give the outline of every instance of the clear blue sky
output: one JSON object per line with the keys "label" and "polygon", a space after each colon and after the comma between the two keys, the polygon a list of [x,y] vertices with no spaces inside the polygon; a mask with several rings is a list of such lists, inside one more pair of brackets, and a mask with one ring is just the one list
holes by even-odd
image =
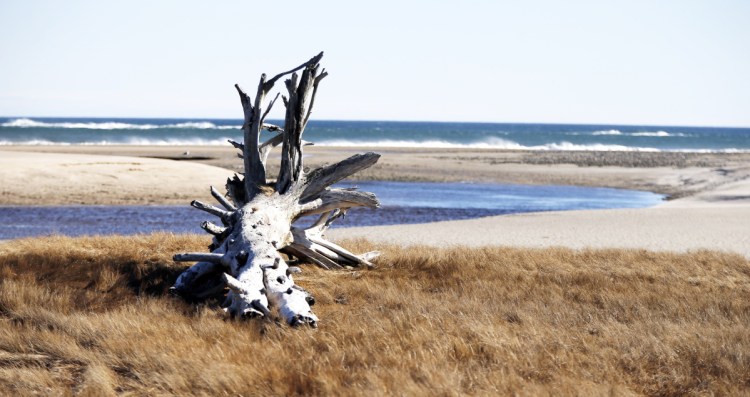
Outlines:
{"label": "clear blue sky", "polygon": [[322,84],[313,118],[336,119],[595,123],[750,126],[750,0],[666,1],[373,1],[140,1],[60,1],[0,0],[0,116],[16,116],[241,118],[241,110],[232,84],[238,82],[253,93],[261,72],[272,74],[299,64],[322,49],[326,54],[322,62],[331,74]]}

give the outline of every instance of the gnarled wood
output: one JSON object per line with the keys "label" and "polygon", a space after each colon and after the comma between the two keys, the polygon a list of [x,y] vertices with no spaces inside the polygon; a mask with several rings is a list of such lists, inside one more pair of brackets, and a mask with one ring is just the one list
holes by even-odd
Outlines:
{"label": "gnarled wood", "polygon": [[300,199],[306,199],[312,197],[324,190],[325,188],[338,182],[354,174],[375,164],[381,155],[371,152],[363,154],[358,154],[350,157],[338,163],[324,167],[319,168],[311,172],[306,178],[303,183],[304,187],[301,192]]}
{"label": "gnarled wood", "polygon": [[295,219],[299,217],[329,212],[336,209],[346,209],[354,207],[363,207],[376,208],[379,206],[379,202],[373,193],[359,191],[348,189],[327,189],[322,192],[313,200],[307,201],[299,205],[298,213],[295,217]]}
{"label": "gnarled wood", "polygon": [[[261,76],[254,100],[237,85],[244,116],[243,129],[244,143],[229,141],[240,153],[244,166],[244,177],[237,175],[227,180],[225,197],[211,186],[211,194],[223,208],[195,201],[190,205],[220,218],[225,227],[206,221],[200,226],[214,237],[209,253],[188,253],[175,255],[175,261],[198,261],[179,276],[172,290],[175,294],[188,298],[202,298],[228,289],[224,306],[229,315],[241,317],[270,317],[275,312],[290,325],[308,324],[315,327],[318,319],[309,307],[315,302],[312,295],[295,284],[292,275],[301,269],[289,266],[282,253],[330,269],[361,266],[373,267],[371,261],[378,253],[356,255],[324,238],[323,234],[332,223],[352,207],[378,208],[379,203],[374,194],[350,189],[330,188],[333,184],[376,163],[380,155],[373,153],[356,155],[340,162],[305,173],[302,152],[304,146],[311,143],[302,140],[302,135],[311,115],[319,84],[328,74],[319,65],[323,52],[301,65],[268,79],[265,74]],[[265,120],[278,96],[265,106],[265,99],[280,78],[291,75],[285,82],[287,96],[282,96],[286,109],[284,127],[267,124]],[[276,181],[267,181],[266,164],[270,151],[281,144],[281,166]],[[317,221],[307,229],[291,226],[298,218],[320,214]],[[264,129],[278,133],[260,144],[260,133]]]}

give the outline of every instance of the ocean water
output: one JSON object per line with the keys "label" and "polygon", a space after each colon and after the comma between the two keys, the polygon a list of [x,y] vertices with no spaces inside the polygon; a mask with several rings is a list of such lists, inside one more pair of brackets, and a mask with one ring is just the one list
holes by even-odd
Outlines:
{"label": "ocean water", "polygon": [[[535,124],[487,123],[357,121],[329,121],[311,120],[305,132],[305,139],[319,145],[334,145],[392,147],[456,147],[536,150],[661,151],[716,152],[750,152],[750,128],[725,128],[657,126]],[[96,145],[227,145],[227,139],[241,140],[240,120],[189,119],[45,118],[0,117],[0,145],[32,144],[37,145],[68,145],[73,144]]]}
{"label": "ocean water", "polygon": [[[368,181],[341,183],[339,187],[357,187],[361,190],[375,192],[383,205],[378,209],[353,208],[343,219],[336,220],[332,227],[348,227],[429,222],[472,218],[513,213],[564,210],[615,208],[636,208],[656,205],[663,200],[663,196],[647,192],[602,188],[559,186],[540,186],[496,184],[397,182]],[[199,226],[203,220],[214,220],[212,216],[192,208],[187,203],[183,206],[76,206],[30,207],[0,206],[0,240],[54,234],[77,236],[81,235],[134,234],[161,231],[177,233],[203,233]],[[301,225],[314,221],[315,216],[301,219]]]}

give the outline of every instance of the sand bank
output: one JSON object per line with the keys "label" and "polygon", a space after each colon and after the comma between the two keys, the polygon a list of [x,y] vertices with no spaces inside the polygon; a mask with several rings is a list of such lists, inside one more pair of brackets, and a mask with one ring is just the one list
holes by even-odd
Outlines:
{"label": "sand bank", "polygon": [[[640,209],[623,209],[530,213],[418,225],[384,226],[333,230],[329,233],[335,238],[363,237],[375,241],[391,242],[405,245],[422,244],[441,246],[461,244],[474,246],[493,245],[540,248],[560,246],[574,248],[622,248],[673,251],[681,252],[704,249],[738,253],[750,258],[750,164],[737,164],[731,167],[701,167],[691,171],[693,179],[686,177],[684,169],[673,169],[671,174],[661,175],[662,169],[652,174],[648,168],[638,168],[645,178],[657,176],[661,180],[680,181],[684,187],[677,195],[684,196],[650,208]],[[598,171],[587,167],[584,172]],[[670,186],[680,187],[679,182]]]}
{"label": "sand bank", "polygon": [[540,248],[552,247],[587,248],[625,248],[684,252],[699,249],[717,250],[738,253],[750,258],[750,205],[728,207],[676,208],[668,205],[645,209],[626,209],[533,213],[416,225],[384,226],[331,230],[328,235],[334,239],[363,237],[372,241],[396,243],[407,245],[423,244],[439,246],[462,245],[478,246],[489,245]]}
{"label": "sand bank", "polygon": [[[359,237],[404,244],[427,244],[504,245],[530,247],[562,246],[576,248],[635,248],[677,251],[713,249],[740,253],[750,258],[750,176],[750,154],[624,153],[616,152],[530,152],[493,150],[393,149],[377,148],[383,157],[377,166],[359,175],[361,179],[440,181],[469,181],[600,186],[648,190],[680,197],[653,208],[644,209],[581,211],[524,214],[418,225],[402,225],[332,230],[333,238]],[[71,146],[67,147],[13,147],[0,148],[0,204],[42,205],[61,204],[186,204],[193,199],[210,200],[208,185],[221,186],[232,171],[239,171],[240,161],[232,148],[212,147]],[[306,151],[306,164],[312,167],[337,161],[365,149],[319,147]]]}
{"label": "sand bank", "polygon": [[0,151],[0,205],[128,204],[133,205],[160,204],[187,204],[194,199],[211,199],[208,189],[209,185],[223,186],[226,178],[232,174],[230,170],[193,163],[148,158],[78,154],[39,153],[15,151]]}
{"label": "sand bank", "polygon": [[[611,187],[651,191],[674,196],[687,196],[737,179],[744,169],[750,168],[750,153],[690,153],[525,151],[481,149],[360,148],[311,146],[305,148],[305,165],[311,168],[336,162],[353,154],[368,151],[379,152],[382,157],[376,165],[358,174],[356,178],[370,180],[424,181],[448,182],[463,181],[502,183],[547,184]],[[0,147],[0,157],[10,151],[69,154],[109,155],[177,160],[174,178],[186,172],[179,164],[194,163],[218,167],[237,172],[242,170],[242,162],[237,156],[237,150],[228,145],[221,146],[10,146]],[[270,160],[269,175],[276,175],[278,162]]]}

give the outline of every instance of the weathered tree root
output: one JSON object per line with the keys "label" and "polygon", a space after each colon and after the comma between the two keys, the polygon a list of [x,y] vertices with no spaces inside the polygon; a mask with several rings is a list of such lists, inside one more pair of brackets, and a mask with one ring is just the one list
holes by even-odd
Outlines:
{"label": "weathered tree root", "polygon": [[[378,252],[356,255],[337,245],[324,239],[323,234],[332,223],[352,207],[380,207],[375,194],[348,189],[337,189],[330,186],[377,162],[379,155],[374,153],[358,154],[335,164],[319,168],[307,173],[303,169],[302,148],[309,143],[300,138],[308,122],[319,83],[328,74],[319,68],[320,54],[301,65],[267,80],[265,74],[261,76],[254,102],[240,87],[236,85],[244,111],[244,143],[229,142],[241,151],[245,172],[243,178],[237,175],[227,180],[225,197],[211,186],[211,193],[222,208],[195,201],[191,205],[219,218],[221,225],[206,221],[200,226],[208,233],[214,236],[209,253],[187,253],[174,255],[174,261],[198,262],[180,274],[171,292],[189,299],[200,299],[220,293],[228,288],[224,308],[233,317],[271,317],[271,307],[290,325],[317,325],[318,319],[310,308],[315,299],[306,291],[295,284],[291,276],[300,269],[289,265],[280,253],[330,269],[364,266],[373,267],[371,261]],[[284,129],[264,122],[278,95],[263,109],[263,102],[276,81],[288,74],[291,78],[284,80],[288,95],[282,97],[286,110]],[[267,181],[265,164],[271,149],[281,145],[281,168],[275,181]],[[319,215],[318,220],[307,229],[292,225],[299,217]],[[264,129],[276,134],[261,144],[260,135]]]}

